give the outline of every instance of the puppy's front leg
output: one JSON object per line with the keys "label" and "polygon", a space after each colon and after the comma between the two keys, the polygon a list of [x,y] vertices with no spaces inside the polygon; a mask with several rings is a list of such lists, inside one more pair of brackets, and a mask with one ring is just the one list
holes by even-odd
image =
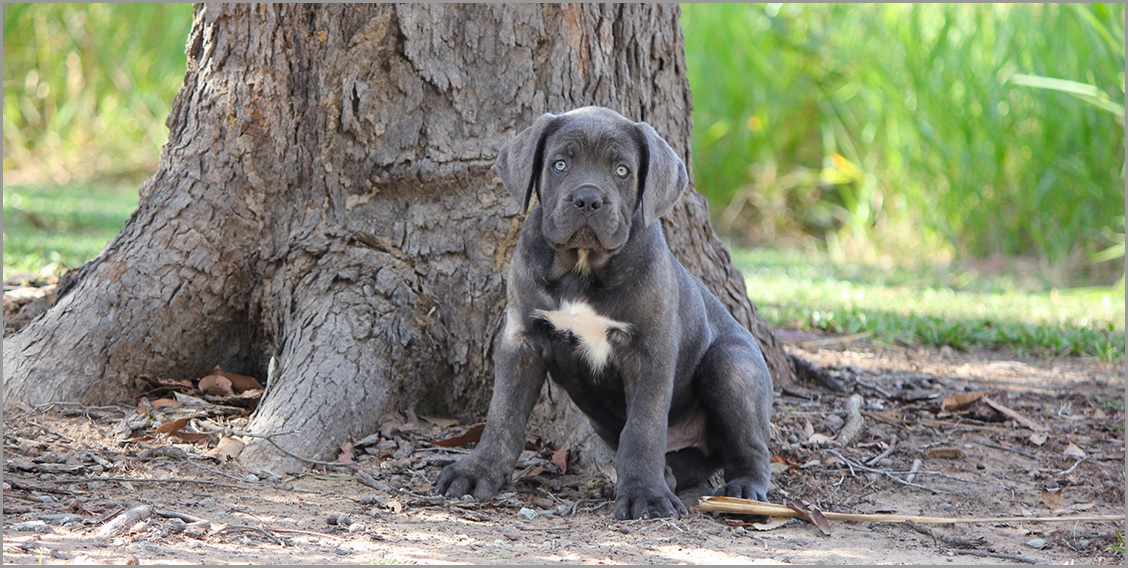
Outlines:
{"label": "puppy's front leg", "polygon": [[534,347],[507,335],[499,340],[495,358],[495,380],[485,428],[480,442],[470,455],[444,469],[435,483],[436,491],[448,497],[457,497],[468,493],[481,501],[492,499],[510,480],[514,464],[524,445],[526,425],[546,376],[546,368]]}
{"label": "puppy's front leg", "polygon": [[615,516],[619,519],[674,517],[687,513],[685,506],[666,483],[664,473],[669,409],[672,395],[673,375],[672,364],[645,365],[638,377],[626,378],[628,404],[627,421],[619,440]]}

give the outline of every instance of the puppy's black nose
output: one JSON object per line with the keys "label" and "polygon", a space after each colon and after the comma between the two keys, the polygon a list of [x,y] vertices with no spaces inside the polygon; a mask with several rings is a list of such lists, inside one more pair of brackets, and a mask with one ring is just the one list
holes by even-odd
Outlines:
{"label": "puppy's black nose", "polygon": [[588,216],[593,214],[603,206],[602,198],[598,194],[586,192],[575,195],[572,201],[574,206],[579,209],[583,215]]}

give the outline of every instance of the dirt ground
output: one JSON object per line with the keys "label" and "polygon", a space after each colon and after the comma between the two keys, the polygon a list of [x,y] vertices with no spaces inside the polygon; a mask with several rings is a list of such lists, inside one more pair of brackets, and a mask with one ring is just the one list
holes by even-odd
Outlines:
{"label": "dirt ground", "polygon": [[[491,502],[444,500],[429,491],[440,469],[467,449],[434,444],[465,432],[469,426],[429,417],[400,421],[342,451],[356,460],[349,467],[319,468],[285,480],[243,470],[214,449],[222,435],[203,432],[192,442],[193,424],[219,424],[236,429],[246,421],[227,403],[192,406],[187,387],[155,389],[138,406],[86,408],[68,404],[9,412],[4,417],[4,562],[22,564],[429,564],[433,563],[570,564],[1122,564],[1124,555],[1113,550],[1125,528],[1121,522],[982,522],[938,525],[832,521],[828,536],[806,521],[711,515],[694,510],[684,519],[616,521],[611,514],[609,480],[577,466],[546,432],[530,432],[513,489]],[[1124,515],[1124,372],[1120,366],[1073,358],[1042,360],[995,352],[963,353],[782,332],[787,348],[831,372],[848,387],[845,393],[823,392],[813,399],[778,393],[774,409],[772,503],[798,498],[823,511],[956,517]],[[850,418],[845,401],[853,393],[863,396],[861,432],[846,445],[835,439]],[[197,419],[171,434],[154,429],[179,414]],[[176,407],[157,404],[161,400],[177,400]]]}

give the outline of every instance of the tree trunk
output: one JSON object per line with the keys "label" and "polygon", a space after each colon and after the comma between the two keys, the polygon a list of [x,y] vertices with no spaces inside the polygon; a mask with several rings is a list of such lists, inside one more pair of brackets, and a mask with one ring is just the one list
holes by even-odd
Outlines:
{"label": "tree trunk", "polygon": [[[324,459],[343,441],[368,434],[401,409],[481,418],[492,384],[491,344],[504,312],[504,276],[522,217],[490,167],[499,147],[539,115],[597,103],[653,125],[690,164],[691,105],[676,5],[283,5],[199,4],[188,43],[188,71],[168,120],[170,134],[157,171],[142,187],[140,206],[103,254],[70,274],[53,309],[4,344],[5,405],[54,401],[119,402],[137,396],[146,377],[187,377],[214,366],[266,378],[268,388],[248,427],[258,434],[293,432],[275,440],[295,454]],[[791,363],[745,296],[744,281],[710,226],[705,200],[691,189],[664,225],[672,249],[759,338],[778,384],[794,380]],[[240,458],[253,467],[280,472],[302,465],[258,439]]]}

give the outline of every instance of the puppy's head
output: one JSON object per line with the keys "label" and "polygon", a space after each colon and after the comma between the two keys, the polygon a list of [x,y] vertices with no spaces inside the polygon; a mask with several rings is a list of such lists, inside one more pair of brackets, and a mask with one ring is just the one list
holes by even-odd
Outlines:
{"label": "puppy's head", "polygon": [[641,222],[648,226],[671,209],[687,186],[688,178],[684,163],[650,125],[631,121],[611,110],[600,107],[584,107],[560,115],[544,114],[501,149],[495,165],[504,185],[525,211],[535,191],[541,206],[543,234],[550,244],[560,249],[582,249],[613,253],[626,244],[633,222]]}

